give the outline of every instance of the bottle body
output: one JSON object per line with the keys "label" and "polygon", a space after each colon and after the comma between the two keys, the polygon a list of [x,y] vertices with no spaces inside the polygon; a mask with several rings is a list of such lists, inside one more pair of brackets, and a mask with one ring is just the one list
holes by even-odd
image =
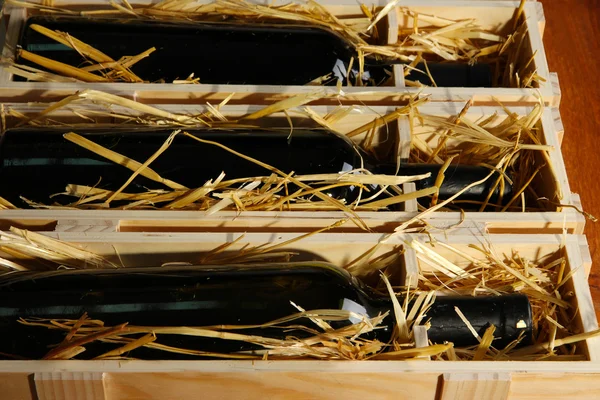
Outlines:
{"label": "bottle body", "polygon": [[[45,204],[56,202],[67,205],[73,198],[50,197],[63,192],[68,184],[85,185],[115,191],[132,175],[131,171],[69,141],[62,136],[72,129],[54,128],[30,128],[7,130],[0,141],[0,196],[21,207],[27,206],[19,197]],[[395,174],[395,166],[376,165],[348,139],[325,130],[295,130],[290,139],[288,130],[256,130],[185,130],[196,137],[215,142],[277,168],[286,174],[294,171],[296,175],[333,174],[354,170],[363,166],[374,173]],[[225,171],[226,179],[231,179],[270,175],[271,171],[212,144],[206,144],[180,134],[173,141],[170,147],[149,166],[164,178],[172,180],[189,188],[196,188]],[[154,154],[173,131],[166,129],[111,129],[83,128],[77,130],[78,134],[102,146],[142,163]],[[487,168],[452,165],[440,191],[441,199],[449,197],[469,184],[486,176],[489,172]],[[419,183],[420,188],[434,185],[439,165],[406,165],[400,168],[399,175],[414,175],[432,172],[432,177]],[[125,193],[136,193],[154,189],[165,189],[163,185],[138,175],[126,189]],[[357,198],[360,189],[353,186],[345,186],[329,191],[330,195],[349,204]],[[462,199],[484,201],[494,179],[490,178],[488,182],[476,186],[463,195]],[[506,185],[505,199],[509,198],[511,187]]]}
{"label": "bottle body", "polygon": [[82,58],[77,52],[31,29],[31,24],[38,24],[49,29],[65,32],[101,51],[116,60],[123,56],[134,56],[155,46],[156,52],[135,64],[132,70],[142,79],[151,82],[163,80],[169,83],[177,79],[186,79],[191,73],[204,84],[304,85],[333,71],[338,60],[349,62],[352,52],[342,39],[327,30],[303,26],[287,25],[212,23],[175,23],[126,19],[107,19],[68,17],[43,17],[30,17],[23,32],[20,43],[23,49],[60,62],[75,66],[82,64]]}
{"label": "bottle body", "polygon": [[[39,359],[47,350],[47,345],[52,344],[45,332],[15,323],[19,317],[65,318],[78,319],[85,311],[92,319],[100,319],[110,326],[127,322],[131,325],[170,326],[257,325],[299,312],[290,301],[308,310],[319,309],[341,309],[344,298],[367,307],[374,316],[379,312],[377,301],[370,305],[368,296],[357,287],[349,275],[329,265],[315,263],[290,265],[208,266],[177,268],[135,268],[116,270],[83,270],[13,275],[0,283],[0,324],[1,352]],[[223,353],[252,350],[258,347],[242,342],[171,335],[163,335],[158,342],[171,346]],[[244,330],[243,333],[282,339],[290,335],[306,337],[307,333],[297,329],[290,331],[277,328]],[[166,357],[163,352],[143,348],[139,357],[150,358]],[[104,345],[96,344],[85,357],[90,357],[107,350]],[[60,343],[62,333],[56,332],[50,339]],[[348,322],[332,322],[333,326],[344,326],[352,323]],[[310,322],[302,320],[296,322],[314,329]],[[387,336],[383,330],[376,335]]]}
{"label": "bottle body", "polygon": [[[433,86],[434,82],[430,81],[433,76],[436,87],[492,87],[492,72],[489,64],[476,64],[471,66],[467,64],[447,63],[436,63],[428,62],[427,67],[422,63],[416,64],[416,70],[411,70],[405,78],[408,80],[417,81],[424,85]],[[431,77],[426,72],[428,68]]]}
{"label": "bottle body", "polygon": [[[325,263],[289,263],[284,265],[280,264],[146,268],[126,268],[114,270],[78,270],[36,273],[14,273],[0,280],[0,352],[36,358],[44,354],[50,339],[60,342],[60,335],[47,336],[45,332],[17,324],[17,318],[77,319],[86,311],[92,319],[102,319],[107,326],[128,322],[132,325],[170,326],[257,325],[298,313],[292,302],[307,310],[328,309],[345,309],[369,317],[390,311],[382,326],[369,334],[366,338],[389,342],[394,326],[392,304],[389,297],[379,296],[343,270]],[[474,337],[452,309],[457,303],[480,335],[490,323],[496,325],[500,345],[515,340],[523,329],[530,336],[531,321],[529,304],[525,296],[500,296],[480,298],[438,297],[428,313],[433,342],[449,341],[461,345],[477,344]],[[256,347],[247,343],[171,335],[163,335],[158,342],[168,345],[214,352],[231,352],[251,350]],[[278,338],[290,336],[305,337],[310,334],[301,329],[246,329],[243,333]],[[157,359],[165,355],[144,348],[140,356]],[[332,327],[339,328],[359,321],[331,321]],[[294,323],[316,329],[309,320],[301,319]],[[516,326],[521,319],[527,328]],[[95,351],[107,350],[99,344]]]}
{"label": "bottle body", "polygon": [[[54,194],[63,192],[68,184],[86,185],[113,191],[118,189],[132,176],[132,171],[66,140],[63,136],[69,129],[19,129],[7,131],[0,142],[0,158],[2,165],[0,172],[0,196],[25,207],[19,196],[46,204],[54,201],[66,204],[74,198],[50,197]],[[245,130],[185,130],[199,138],[219,143],[243,154],[273,166],[286,173],[294,172],[298,175],[337,172],[355,168],[360,164],[360,157],[352,144],[331,133],[323,131],[296,130],[289,141],[289,131]],[[198,188],[210,179],[214,180],[224,171],[226,180],[271,175],[271,171],[214,145],[199,142],[180,133],[174,140],[170,147],[149,166],[165,179],[170,179],[189,188]],[[158,150],[173,131],[169,129],[92,129],[77,130],[78,134],[104,147],[142,163]],[[153,189],[167,189],[164,185],[138,175],[126,189],[125,193],[138,193]],[[354,188],[344,187],[332,192],[332,196],[342,200],[352,198]]]}
{"label": "bottle body", "polygon": [[[114,18],[110,19],[61,16],[35,16],[28,19],[19,43],[23,49],[47,58],[74,66],[80,66],[83,62],[81,55],[76,51],[45,36],[30,27],[35,24],[54,30],[65,32],[115,59],[139,54],[153,47],[157,50],[148,57],[136,63],[132,70],[142,79],[151,82],[171,82],[177,79],[185,79],[192,73],[205,84],[305,85],[329,74],[332,78],[324,80],[325,84],[335,85],[339,79],[345,84],[355,84],[358,63],[356,52],[344,39],[333,32],[320,27],[310,27],[305,25],[219,22],[170,22]],[[491,73],[488,66],[457,65],[428,63],[429,68],[439,86],[472,87],[491,86]],[[392,65],[367,55],[364,67],[363,84],[369,86],[385,85],[391,75]],[[421,74],[416,78],[425,84],[428,80],[427,76]],[[351,58],[355,67],[348,71]]]}

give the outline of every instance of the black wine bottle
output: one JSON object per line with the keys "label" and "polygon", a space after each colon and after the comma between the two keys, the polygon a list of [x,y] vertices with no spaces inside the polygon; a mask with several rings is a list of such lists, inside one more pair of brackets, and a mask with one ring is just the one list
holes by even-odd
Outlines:
{"label": "black wine bottle", "polygon": [[[180,267],[128,268],[112,270],[79,270],[44,272],[20,272],[0,277],[0,352],[34,358],[42,357],[48,350],[47,346],[61,341],[61,333],[23,326],[16,322],[18,318],[78,319],[85,311],[92,319],[101,319],[107,326],[127,322],[131,325],[168,326],[260,325],[298,312],[290,301],[307,310],[328,309],[345,309],[370,318],[390,310],[381,327],[368,337],[389,343],[395,322],[389,296],[379,295],[343,270],[327,263],[306,262],[282,264]],[[532,325],[530,303],[524,294],[482,297],[454,297],[438,296],[423,322],[430,321],[429,338],[434,343],[451,342],[458,346],[474,345],[478,342],[453,308],[457,306],[480,336],[491,323],[496,327],[494,346],[501,348],[524,334],[523,344],[530,342]],[[167,345],[214,352],[248,351],[257,348],[251,344],[215,339],[202,339],[189,336],[161,335],[159,342]],[[244,333],[276,338],[308,336],[306,331],[293,327],[289,329],[265,328],[245,330]],[[132,356],[142,358],[166,357],[154,350],[139,349]],[[344,321],[331,321],[333,329],[360,322],[354,318]],[[85,353],[86,358],[98,351],[106,351],[105,345],[98,344]],[[316,329],[312,322],[301,319],[298,324]]]}
{"label": "black wine bottle", "polygon": [[[115,59],[139,54],[153,47],[157,49],[151,56],[138,62],[133,69],[140,78],[152,82],[162,80],[170,82],[176,79],[184,79],[192,73],[206,84],[304,85],[328,74],[334,78],[328,81],[334,85],[339,79],[346,83],[349,77],[354,84],[358,66],[355,50],[344,40],[333,32],[322,28],[288,24],[226,23],[205,22],[199,23],[174,23],[144,20],[87,18],[77,17],[36,16],[28,19],[19,43],[23,49],[54,60],[75,66],[82,65],[83,59],[78,52],[45,36],[31,28],[31,24],[37,24],[49,29],[68,33]],[[438,86],[473,87],[491,86],[491,73],[488,65],[452,65],[429,63],[429,67]],[[371,57],[365,57],[364,85],[381,85],[389,79],[391,71],[390,64]],[[354,68],[348,72],[351,57],[355,57]],[[428,78],[424,76],[413,78],[424,83]],[[18,62],[32,65],[23,59]]]}
{"label": "black wine bottle", "polygon": [[[473,66],[448,62],[444,63],[436,63],[428,62],[426,67],[423,63],[418,63],[414,69],[410,70],[405,79],[418,82],[424,85],[431,86],[435,85],[438,87],[492,87],[492,75],[489,65],[485,64],[477,64]],[[434,78],[434,83],[430,78]],[[427,72],[428,69],[431,76]]]}
{"label": "black wine bottle", "polygon": [[[0,142],[0,196],[20,207],[27,207],[20,197],[45,204],[72,200],[49,196],[64,192],[68,184],[86,185],[114,191],[120,188],[132,175],[131,171],[67,140],[63,136],[71,128],[20,128],[6,131]],[[294,171],[296,175],[336,173],[350,171],[362,166],[374,173],[396,175],[396,164],[376,164],[348,139],[325,130],[307,130],[295,129],[290,141],[288,130],[187,130],[196,137],[216,142],[275,167],[286,173]],[[202,143],[183,135],[178,135],[169,148],[151,164],[151,168],[163,177],[190,188],[196,188],[225,171],[226,179],[271,175],[267,169],[216,146]],[[78,134],[109,149],[143,163],[163,144],[172,131],[167,129],[113,129],[84,128],[76,130]],[[480,180],[490,173],[488,168],[462,165],[451,165],[445,172],[446,177],[439,191],[439,199],[446,199],[472,183]],[[417,189],[434,186],[440,165],[426,164],[403,164],[397,175],[415,175],[431,172],[431,177],[416,182]],[[484,201],[496,181],[493,176],[488,180],[465,191],[458,199],[473,202]],[[163,185],[139,175],[126,189],[128,193],[144,192],[150,189],[166,189]],[[349,204],[357,198],[360,189],[353,186],[346,186],[327,192],[332,196]],[[503,199],[510,199],[512,188],[508,184],[504,186]],[[496,188],[491,199],[492,203],[499,199],[500,189]]]}

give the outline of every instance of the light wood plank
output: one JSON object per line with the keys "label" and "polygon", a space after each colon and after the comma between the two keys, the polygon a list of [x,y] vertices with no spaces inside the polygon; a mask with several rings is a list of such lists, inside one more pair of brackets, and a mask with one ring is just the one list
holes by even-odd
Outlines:
{"label": "light wood plank", "polygon": [[[36,394],[35,387],[33,383],[33,376],[27,372],[2,372],[0,375],[0,398],[10,400],[39,400]],[[0,361],[0,364],[5,364],[10,363],[10,361]]]}
{"label": "light wood plank", "polygon": [[[6,32],[5,39],[2,50],[2,57],[8,59],[12,59],[15,54],[21,28],[23,25],[27,15],[27,11],[24,9],[18,9],[11,12],[8,24],[6,27]],[[0,66],[0,82],[7,82],[12,80],[13,75],[4,68]]]}
{"label": "light wood plank", "polygon": [[441,393],[439,397],[440,400],[477,400],[481,399],[494,400],[507,400],[509,397],[509,392],[511,381],[510,375],[505,373],[478,373],[472,374],[450,373],[445,373],[443,376]]}
{"label": "light wood plank", "polygon": [[158,400],[178,398],[199,398],[210,400],[241,399],[255,400],[270,399],[340,399],[359,400],[370,399],[409,400],[416,399],[431,400],[435,399],[438,374],[433,373],[417,374],[398,374],[387,372],[351,374],[332,371],[322,373],[306,372],[287,373],[274,371],[258,373],[250,371],[240,371],[233,373],[193,373],[189,372],[173,373],[107,373],[106,382],[107,398],[111,400]]}
{"label": "light wood plank", "polygon": [[62,371],[54,372],[42,372],[36,373],[34,378],[37,396],[38,400],[106,400],[104,389],[103,374],[99,372],[88,372],[76,371],[72,372]]}
{"label": "light wood plank", "polygon": [[586,275],[587,280],[591,272],[593,260],[591,255],[590,250],[589,244],[586,236],[580,234],[579,239],[579,248],[580,254],[582,258],[582,262]]}
{"label": "light wood plank", "polygon": [[563,400],[567,399],[588,400],[597,400],[600,393],[600,376],[596,374],[575,374],[567,372],[569,368],[565,367],[566,372],[560,373],[517,373],[512,375],[512,382],[509,394],[509,400],[536,400],[540,399],[549,400]]}
{"label": "light wood plank", "polygon": [[534,2],[536,13],[536,18],[537,18],[540,35],[541,39],[542,37],[542,40],[545,32],[546,23],[546,20],[542,3],[536,1]]}
{"label": "light wood plank", "polygon": [[398,43],[399,25],[400,24],[399,17],[398,8],[394,7],[387,15],[386,19],[387,21],[387,40],[386,44],[391,45]]}
{"label": "light wood plank", "polygon": [[397,64],[393,66],[393,70],[394,86],[397,88],[405,88],[406,86],[405,81],[404,70],[404,66],[400,64]]}
{"label": "light wood plank", "polygon": [[[436,399],[435,389],[441,376],[449,371],[456,374],[510,374],[512,380],[508,399],[561,399],[572,398],[595,399],[600,388],[600,366],[596,363],[572,362],[418,362],[370,361],[363,362],[289,361],[274,362],[228,361],[156,362],[148,361],[99,361],[90,363],[85,361],[64,361],[20,362],[0,362],[0,369],[51,371],[56,370],[87,371],[109,371],[105,376],[106,398],[111,400],[126,399],[159,399],[185,397],[190,398],[206,390],[207,394],[213,396],[256,398],[263,392],[277,398],[354,398],[356,392],[366,398],[397,398]],[[8,387],[0,380],[2,389]]]}
{"label": "light wood plank", "polygon": [[[423,348],[429,346],[429,342],[427,332],[427,327],[422,325],[418,325],[413,327],[413,332],[415,343],[415,348]],[[420,359],[427,360],[431,360],[431,356],[427,355],[418,357]]]}
{"label": "light wood plank", "polygon": [[559,108],[552,108],[552,115],[554,122],[555,129],[560,147],[562,147],[562,144],[564,136],[564,131],[565,131],[560,112]]}
{"label": "light wood plank", "polygon": [[[514,381],[516,374],[571,374],[580,376],[595,375],[600,379],[600,363],[592,362],[573,362],[551,361],[538,362],[522,361],[516,362],[476,361],[471,362],[457,361],[432,362],[416,361],[359,361],[355,362],[341,361],[300,360],[274,361],[225,360],[197,361],[155,361],[129,360],[83,361],[79,360],[59,361],[47,360],[49,361],[0,361],[0,373],[18,374],[62,371],[67,372],[99,372],[108,374],[117,373],[176,373],[180,372],[193,373],[237,373],[250,372],[259,374],[264,372],[307,373],[319,374],[336,373],[353,374],[357,376],[364,373],[388,373],[397,375],[410,374],[435,374],[439,377],[447,372],[466,373],[511,373]],[[107,374],[103,379],[107,381]]]}
{"label": "light wood plank", "polygon": [[559,80],[558,73],[553,72],[548,75],[549,80],[546,86],[549,86],[549,90],[553,93],[550,95],[550,101],[549,105],[553,107],[559,107],[562,94]]}
{"label": "light wood plank", "polygon": [[[573,292],[575,297],[573,305],[577,311],[577,316],[573,322],[580,332],[588,332],[598,329],[598,322],[596,316],[593,302],[585,268],[584,261],[588,261],[588,255],[583,256],[580,250],[581,238],[576,241],[572,241],[565,246],[568,263],[568,270],[573,271],[571,279],[568,284]],[[583,346],[587,353],[589,359],[594,362],[600,361],[600,339],[597,337],[586,340]]]}

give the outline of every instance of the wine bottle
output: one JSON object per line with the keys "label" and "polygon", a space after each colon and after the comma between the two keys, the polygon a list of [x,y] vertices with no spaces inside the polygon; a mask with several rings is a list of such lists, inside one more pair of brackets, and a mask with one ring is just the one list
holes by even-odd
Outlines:
{"label": "wine bottle", "polygon": [[[436,63],[428,62],[426,67],[424,63],[418,63],[414,69],[411,69],[405,79],[419,82],[424,85],[431,86],[435,84],[438,87],[492,87],[492,77],[489,65],[485,64],[480,64],[470,67],[464,64],[450,63]],[[435,82],[432,82],[431,77],[433,77]],[[427,69],[431,75],[427,74]]]}
{"label": "wine bottle", "polygon": [[[358,63],[355,50],[341,37],[325,28],[288,24],[232,23],[200,22],[171,22],[124,19],[110,19],[75,17],[35,16],[28,19],[19,43],[22,48],[47,58],[74,66],[82,65],[83,59],[78,52],[45,36],[30,27],[34,24],[68,33],[115,59],[139,54],[155,46],[156,52],[149,57],[136,63],[133,69],[139,77],[152,82],[162,80],[170,82],[176,79],[184,79],[192,73],[206,84],[304,85],[328,74],[332,74],[329,84],[335,85],[339,78],[345,85],[350,77],[353,84],[358,72]],[[473,87],[491,86],[491,74],[489,66],[484,64],[472,66],[428,63],[438,86]],[[381,85],[389,79],[392,68],[389,63],[372,57],[365,57],[364,85]],[[349,62],[353,56],[355,60],[353,69],[348,72]],[[425,84],[426,77],[415,78]],[[23,59],[18,62],[33,65]]]}
{"label": "wine bottle", "polygon": [[[86,185],[114,191],[120,188],[132,175],[131,171],[67,140],[62,136],[72,128],[22,128],[7,130],[0,141],[0,196],[20,207],[27,207],[20,197],[44,204],[73,200],[50,196],[63,192],[68,184]],[[363,166],[374,173],[396,175],[396,164],[378,164],[346,138],[325,130],[309,130],[295,129],[289,140],[289,130],[203,130],[186,130],[196,137],[216,142],[288,173],[294,171],[296,175],[320,174],[346,172]],[[189,188],[196,188],[225,171],[226,179],[231,179],[270,175],[271,171],[214,145],[202,143],[181,134],[176,136],[170,147],[151,164],[151,168],[164,178],[172,180]],[[98,144],[142,163],[158,150],[172,132],[168,129],[136,128],[77,128],[78,134]],[[491,171],[483,167],[452,164],[445,172],[445,178],[439,190],[439,198],[445,200],[470,184],[486,177]],[[440,166],[432,164],[403,164],[397,175],[414,175],[431,173],[431,177],[415,182],[418,189],[434,186]],[[493,175],[488,180],[465,191],[458,199],[472,202],[485,201],[496,180]],[[164,185],[138,175],[124,192],[133,193],[145,192],[149,189],[166,189]],[[359,187],[345,186],[327,192],[332,196],[349,204],[358,197]],[[505,184],[502,199],[509,200],[512,192],[511,185]],[[490,201],[495,202],[499,199],[500,189],[496,187]],[[363,198],[379,188],[371,187],[372,191],[364,194]]]}
{"label": "wine bottle", "polygon": [[[23,326],[16,322],[18,318],[77,319],[86,311],[91,319],[100,319],[110,326],[127,322],[131,325],[167,326],[259,325],[299,312],[290,302],[307,310],[328,309],[344,309],[370,318],[389,311],[380,328],[367,337],[389,343],[395,322],[391,297],[378,294],[345,271],[328,263],[314,262],[280,264],[176,267],[125,268],[112,270],[78,270],[43,272],[18,272],[0,277],[0,352],[34,358],[42,357],[48,350],[47,346],[61,341],[61,333]],[[530,303],[525,295],[504,295],[486,297],[438,296],[422,321],[430,323],[429,338],[433,343],[451,342],[458,346],[477,345],[477,340],[455,311],[457,306],[480,336],[492,323],[496,328],[493,346],[501,348],[524,334],[523,345],[531,340],[532,324]],[[216,339],[202,339],[189,336],[159,335],[159,343],[185,348],[215,352],[249,351],[257,347],[249,344]],[[267,328],[244,330],[243,333],[276,338],[308,336],[306,331],[293,327],[289,329]],[[166,356],[151,349],[139,349],[132,356],[142,358],[158,358]],[[330,322],[333,328],[340,328],[361,321],[354,317],[350,320]],[[107,350],[105,345],[98,344],[83,355],[88,357]],[[309,320],[301,319],[293,323],[317,329]],[[171,353],[168,358],[180,356]]]}

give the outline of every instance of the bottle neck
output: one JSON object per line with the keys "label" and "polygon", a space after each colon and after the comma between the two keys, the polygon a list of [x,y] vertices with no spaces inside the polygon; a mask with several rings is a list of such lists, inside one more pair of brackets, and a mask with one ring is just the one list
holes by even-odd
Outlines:
{"label": "bottle neck", "polygon": [[[451,164],[444,172],[444,179],[438,193],[439,199],[443,200],[448,199],[475,182],[481,181],[490,175],[490,169],[485,167],[469,165]],[[495,172],[487,180],[464,191],[458,199],[466,202],[460,206],[464,208],[473,207],[472,202],[477,207],[488,198],[489,191],[494,190],[489,199],[489,203],[499,203],[501,198],[503,203],[509,201],[513,195],[512,185],[505,181],[503,185],[496,185],[499,175]],[[414,181],[417,190],[425,189],[434,186],[442,165],[438,164],[424,164],[402,163],[399,168],[394,164],[378,164],[373,171],[375,173],[402,176],[410,176],[426,174],[431,174],[426,178]]]}
{"label": "bottle neck", "polygon": [[[438,296],[426,313],[422,323],[429,322],[428,339],[434,343],[452,342],[456,346],[471,346],[479,343],[469,328],[460,317],[456,310],[458,308],[481,338],[489,326],[494,324],[495,328],[493,345],[498,348],[503,348],[523,335],[520,345],[530,344],[532,340],[532,327],[533,327],[531,307],[527,296],[519,294],[479,297],[463,296]],[[390,321],[387,325],[396,324],[392,301],[387,300],[390,313]],[[404,297],[398,297],[400,304],[404,307]],[[405,313],[410,311],[414,303],[410,302]]]}

